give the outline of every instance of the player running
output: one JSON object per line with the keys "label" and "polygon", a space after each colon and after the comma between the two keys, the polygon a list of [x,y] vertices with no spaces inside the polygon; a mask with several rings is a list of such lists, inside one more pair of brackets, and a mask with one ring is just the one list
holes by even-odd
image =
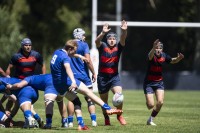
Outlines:
{"label": "player running", "polygon": [[[180,53],[177,54],[177,57],[172,58],[167,54],[163,52],[163,43],[158,40],[160,39],[158,39],[153,43],[153,47],[151,50],[148,55],[148,67],[146,75],[144,81],[143,87],[146,100],[146,104],[148,109],[152,109],[152,111],[151,115],[147,121],[147,125],[149,125],[156,126],[156,125],[153,121],[161,109],[164,99],[164,86],[162,72],[162,67],[164,63],[168,63],[173,64],[177,63],[183,59],[184,57],[184,55]],[[154,95],[155,93],[156,100],[156,104],[154,104]]]}

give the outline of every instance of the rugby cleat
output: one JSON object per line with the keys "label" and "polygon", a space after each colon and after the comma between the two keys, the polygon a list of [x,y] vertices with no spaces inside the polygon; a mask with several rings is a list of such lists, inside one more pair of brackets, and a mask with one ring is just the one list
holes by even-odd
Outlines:
{"label": "rugby cleat", "polygon": [[105,119],[105,126],[110,126],[111,124],[110,125],[110,120],[109,119]]}
{"label": "rugby cleat", "polygon": [[107,115],[118,114],[116,115],[120,115],[124,112],[120,109],[109,109],[111,110],[106,110]]}
{"label": "rugby cleat", "polygon": [[84,130],[90,130],[89,127],[85,126],[87,125],[81,126],[79,124],[78,129],[79,131]]}
{"label": "rugby cleat", "polygon": [[117,116],[117,120],[119,121],[121,125],[126,125],[127,124],[126,121],[122,115],[118,115],[120,116]]}
{"label": "rugby cleat", "polygon": [[147,125],[156,126],[156,124],[152,121],[147,121]]}
{"label": "rugby cleat", "polygon": [[73,127],[73,122],[69,122],[71,123],[68,123],[68,127],[71,128]]}
{"label": "rugby cleat", "polygon": [[51,123],[47,124],[46,123],[43,127],[43,129],[51,129],[52,127]]}
{"label": "rugby cleat", "polygon": [[97,122],[93,120],[92,122],[92,126],[95,127],[97,126]]}

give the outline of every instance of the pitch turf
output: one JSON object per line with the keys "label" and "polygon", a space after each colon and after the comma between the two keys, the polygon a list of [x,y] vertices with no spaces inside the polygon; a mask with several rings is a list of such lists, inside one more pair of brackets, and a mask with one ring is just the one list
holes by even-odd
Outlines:
{"label": "pitch turf", "polygon": [[[125,98],[124,105],[124,116],[128,124],[125,126],[121,126],[118,122],[115,115],[111,116],[111,122],[112,126],[104,126],[103,116],[101,113],[101,109],[97,105],[97,117],[98,127],[91,127],[90,117],[87,111],[87,107],[86,103],[83,98],[81,94],[83,113],[83,117],[85,121],[85,124],[89,126],[92,129],[86,132],[93,133],[100,133],[104,132],[111,133],[126,133],[124,132],[130,133],[134,132],[135,133],[157,133],[155,132],[162,133],[195,133],[200,132],[200,91],[165,91],[165,98],[163,107],[161,111],[158,115],[154,122],[158,125],[156,127],[148,126],[146,125],[146,121],[150,115],[151,111],[147,110],[145,103],[145,99],[144,96],[143,91],[139,90],[140,91],[130,90],[125,90],[124,93]],[[40,133],[66,132],[64,133],[71,132],[69,133],[77,132],[77,121],[74,122],[74,127],[66,129],[64,128],[60,128],[61,124],[61,118],[57,108],[56,102],[54,108],[53,129],[49,130],[39,129],[24,129],[18,128],[0,129],[0,133],[6,132],[27,133],[35,132]],[[35,106],[36,111],[40,114],[43,119],[45,119],[44,105],[43,98],[43,94],[44,93],[40,92],[40,97]],[[14,120],[24,120],[22,113],[20,110]],[[109,100],[111,106],[111,100],[112,94]]]}

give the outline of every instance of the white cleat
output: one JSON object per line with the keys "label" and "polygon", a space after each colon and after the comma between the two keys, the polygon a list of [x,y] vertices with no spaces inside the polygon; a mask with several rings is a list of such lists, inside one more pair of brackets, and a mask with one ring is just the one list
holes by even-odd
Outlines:
{"label": "white cleat", "polygon": [[28,122],[29,126],[29,128],[38,128],[39,126],[39,125],[35,119],[33,118],[29,118],[28,120],[29,124]]}
{"label": "white cleat", "polygon": [[70,128],[73,127],[73,123],[71,122],[69,123],[68,124],[69,129]]}
{"label": "white cleat", "polygon": [[156,124],[152,121],[147,121],[147,125],[156,126]]}
{"label": "white cleat", "polygon": [[93,120],[92,122],[92,126],[95,127],[97,126],[97,122]]}

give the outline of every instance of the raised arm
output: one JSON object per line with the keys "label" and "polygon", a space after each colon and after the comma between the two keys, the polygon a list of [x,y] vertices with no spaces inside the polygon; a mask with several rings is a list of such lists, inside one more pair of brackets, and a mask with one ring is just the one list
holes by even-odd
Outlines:
{"label": "raised arm", "polygon": [[121,27],[122,33],[120,39],[120,44],[123,46],[125,46],[125,42],[127,35],[127,23],[124,19],[121,23]]}
{"label": "raised arm", "polygon": [[7,75],[1,67],[0,68],[0,74],[5,77],[7,76]]}
{"label": "raised arm", "polygon": [[13,65],[11,64],[9,64],[6,71],[6,75],[9,75],[10,77],[11,69],[12,67],[13,69]]}
{"label": "raised arm", "polygon": [[153,47],[150,51],[148,55],[149,60],[152,60],[153,56],[154,58],[154,54],[157,44],[159,43],[159,39],[156,39],[153,44]]}
{"label": "raised arm", "polygon": [[172,58],[172,61],[169,63],[173,64],[177,63],[183,59],[184,57],[185,56],[181,53],[177,53],[177,57]]}
{"label": "raised arm", "polygon": [[96,45],[96,47],[100,47],[101,45],[101,41],[106,33],[110,31],[111,29],[110,27],[109,29],[109,24],[107,23],[103,25],[103,27],[102,31],[97,37],[95,41]]}

